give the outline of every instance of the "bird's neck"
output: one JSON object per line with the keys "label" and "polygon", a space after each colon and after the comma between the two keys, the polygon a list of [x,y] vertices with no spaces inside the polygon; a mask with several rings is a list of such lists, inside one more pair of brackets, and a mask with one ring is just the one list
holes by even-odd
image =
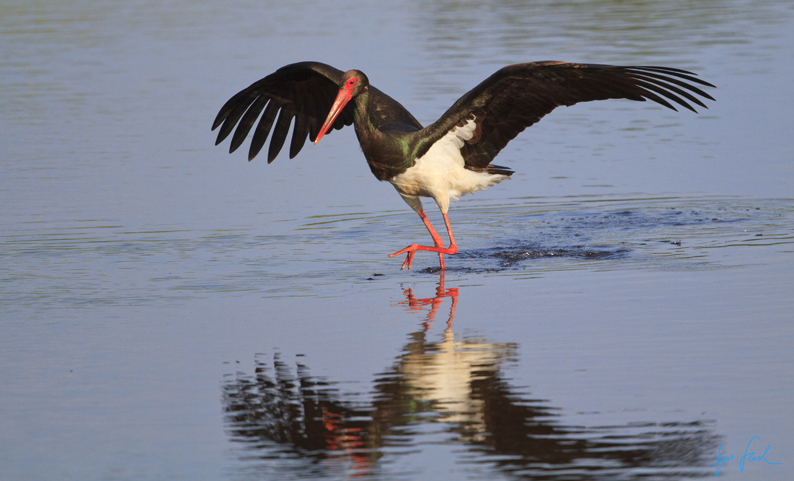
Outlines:
{"label": "bird's neck", "polygon": [[372,172],[379,181],[389,180],[404,171],[409,165],[406,155],[406,145],[402,140],[402,135],[380,131],[378,112],[376,106],[370,104],[373,99],[367,91],[355,98],[354,123],[356,133],[363,153]]}
{"label": "bird's neck", "polygon": [[365,91],[353,99],[354,103],[354,124],[357,135],[360,141],[364,137],[370,138],[378,133],[378,130],[371,117],[369,111],[370,95],[368,91]]}

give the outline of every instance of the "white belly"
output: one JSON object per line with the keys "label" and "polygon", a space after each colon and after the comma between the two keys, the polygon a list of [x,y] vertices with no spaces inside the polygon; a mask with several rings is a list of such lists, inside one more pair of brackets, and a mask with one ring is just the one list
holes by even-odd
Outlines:
{"label": "white belly", "polygon": [[476,125],[472,119],[464,126],[452,130],[432,145],[425,155],[417,159],[415,165],[389,180],[408,204],[417,211],[423,210],[418,197],[432,197],[442,212],[447,214],[450,200],[456,200],[459,196],[479,191],[510,177],[504,175],[473,171],[465,168],[464,160],[460,151],[465,141],[471,139]]}

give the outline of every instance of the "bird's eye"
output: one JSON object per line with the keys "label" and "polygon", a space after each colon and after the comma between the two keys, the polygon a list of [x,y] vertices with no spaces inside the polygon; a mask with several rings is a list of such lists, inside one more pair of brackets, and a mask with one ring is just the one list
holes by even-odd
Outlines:
{"label": "bird's eye", "polygon": [[346,86],[349,89],[355,86],[356,82],[356,78],[352,78],[347,81]]}

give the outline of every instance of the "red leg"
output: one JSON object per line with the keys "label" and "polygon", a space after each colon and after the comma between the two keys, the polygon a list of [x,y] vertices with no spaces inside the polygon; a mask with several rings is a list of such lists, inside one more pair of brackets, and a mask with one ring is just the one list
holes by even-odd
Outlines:
{"label": "red leg", "polygon": [[439,253],[440,265],[441,270],[445,269],[443,255],[447,254],[451,255],[456,253],[457,249],[451,229],[447,214],[442,213],[450,240],[450,246],[447,248],[443,248],[443,242],[430,223],[422,210],[419,214],[432,237],[434,242],[434,247],[424,246],[413,244],[389,256],[394,257],[405,253],[407,256],[401,268],[402,270],[407,266],[410,271],[415,252],[419,250],[434,252]]}
{"label": "red leg", "polygon": [[[443,242],[441,238],[437,233],[426,216],[423,211],[419,212],[420,217],[428,230],[434,242],[434,246],[439,248],[443,247]],[[441,270],[444,270],[445,266],[444,259],[444,254],[440,252],[438,253],[439,257],[440,265]]]}

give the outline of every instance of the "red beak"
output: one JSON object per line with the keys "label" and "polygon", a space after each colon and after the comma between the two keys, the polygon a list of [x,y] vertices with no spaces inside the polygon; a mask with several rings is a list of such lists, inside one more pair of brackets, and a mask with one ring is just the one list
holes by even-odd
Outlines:
{"label": "red beak", "polygon": [[341,112],[352,97],[352,89],[341,88],[334,102],[326,120],[318,134],[313,144],[317,144],[331,126]]}

